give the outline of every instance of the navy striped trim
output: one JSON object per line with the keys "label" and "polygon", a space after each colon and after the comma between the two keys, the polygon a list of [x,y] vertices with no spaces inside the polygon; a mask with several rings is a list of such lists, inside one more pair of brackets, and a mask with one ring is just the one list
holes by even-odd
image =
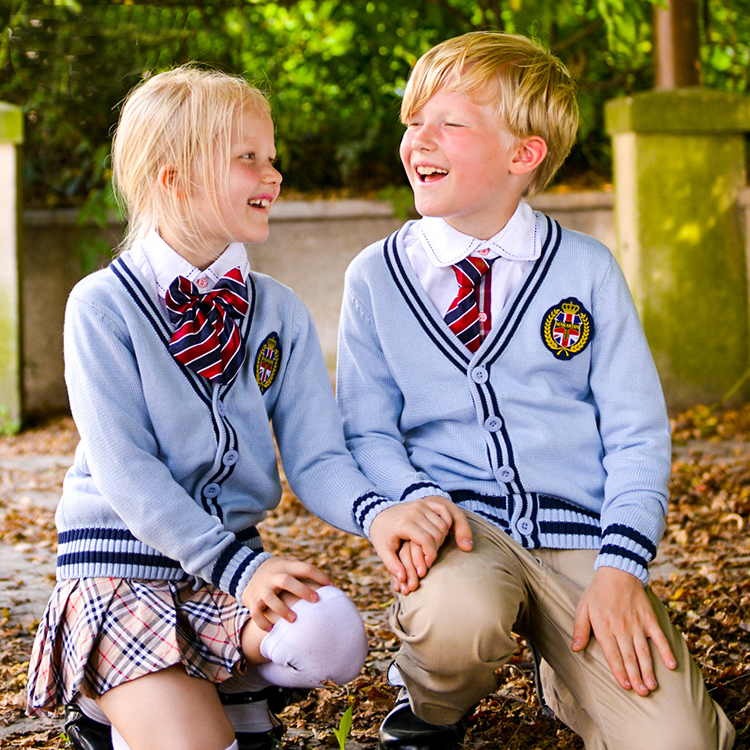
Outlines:
{"label": "navy striped trim", "polygon": [[648,560],[642,556],[626,548],[612,544],[604,544],[600,549],[600,555],[604,555],[608,554],[625,559],[631,560],[645,569],[648,569]]}
{"label": "navy striped trim", "polygon": [[404,501],[407,496],[416,491],[421,489],[430,488],[440,491],[442,491],[440,487],[434,483],[428,482],[419,482],[411,485],[405,489],[399,501],[400,502]]}
{"label": "navy striped trim", "polygon": [[238,591],[239,584],[248,567],[252,564],[259,553],[256,553],[247,558],[239,565],[237,570],[233,576],[228,590],[233,593],[237,599],[241,599],[242,592]]}
{"label": "navy striped trim", "polygon": [[57,567],[61,568],[74,565],[97,564],[124,566],[133,566],[157,568],[181,569],[180,563],[162,555],[136,552],[115,552],[104,550],[84,550],[75,552],[58,555],[57,560]]}
{"label": "navy striped trim", "polygon": [[244,529],[235,533],[235,536],[238,542],[245,542],[260,538],[260,534],[258,530],[255,526],[251,526]]}
{"label": "navy striped trim", "polygon": [[260,553],[235,540],[226,547],[217,560],[211,573],[211,580],[217,587],[222,588],[221,581],[225,573],[227,568],[235,557],[241,552],[250,552],[250,556],[240,564],[238,570],[233,574],[230,587],[231,592],[235,590],[237,584],[248,564]]}
{"label": "navy striped trim", "polygon": [[[243,366],[247,364],[249,335],[256,305],[257,294],[256,283],[251,274],[248,273],[247,282],[249,308],[244,318],[242,325],[242,331],[243,345],[245,349],[245,359]],[[234,378],[230,383],[223,388],[222,394],[227,394],[238,378]]]}
{"label": "navy striped trim", "polygon": [[554,521],[549,521],[539,520],[538,525],[539,531],[543,534],[550,534],[565,535],[567,534],[589,536],[598,538],[602,536],[599,527],[579,522]]}
{"label": "navy striped trim", "polygon": [[456,490],[449,493],[454,503],[458,505],[464,502],[473,501],[480,502],[499,509],[503,511],[507,511],[507,498],[503,496],[489,496],[469,490]]}
{"label": "navy striped trim", "polygon": [[364,520],[372,509],[383,502],[387,502],[387,500],[375,492],[370,492],[355,500],[352,511],[356,522],[361,529],[364,525]]}
{"label": "navy striped trim", "polygon": [[[149,293],[142,285],[122,258],[118,258],[110,265],[110,269],[120,281],[135,303],[152,327],[167,351],[171,338],[171,331],[168,327],[166,322],[154,304]],[[170,359],[172,359],[188,380],[196,393],[211,410],[210,385],[206,379],[196,374],[169,354]]]}
{"label": "navy striped trim", "polygon": [[398,251],[397,244],[398,231],[385,240],[383,247],[385,261],[396,285],[420,325],[430,339],[461,372],[465,373],[470,360],[470,353],[456,338],[453,333],[447,334],[436,321],[433,314],[427,307],[416,288],[409,278]]}
{"label": "navy striped trim", "polygon": [[638,544],[650,554],[651,558],[655,557],[657,551],[655,545],[649,538],[632,528],[622,524],[612,524],[605,529],[602,536],[605,540],[612,535],[618,535],[626,538]]}
{"label": "navy striped trim", "polygon": [[[485,363],[485,367],[493,364],[503,352],[508,345],[541,285],[546,278],[552,263],[559,249],[562,235],[559,223],[545,216],[548,226],[547,233],[540,256],[515,299],[509,312],[505,317],[490,347],[491,353]],[[554,245],[549,249],[553,237],[555,236]]]}
{"label": "navy striped trim", "polygon": [[57,537],[59,546],[75,542],[84,539],[95,541],[103,540],[117,542],[142,543],[129,530],[124,529],[89,527],[66,530],[58,533]]}
{"label": "navy striped trim", "polygon": [[[547,231],[540,255],[511,304],[488,347],[486,357],[477,363],[488,369],[497,360],[508,345],[519,326],[528,308],[545,278],[560,246],[561,230],[557,222],[546,216]],[[521,478],[519,468],[516,462],[509,433],[503,419],[502,427],[498,432],[492,433],[491,440],[496,452],[497,467],[507,465],[514,470],[514,478],[508,485],[510,492],[524,496],[527,494]],[[486,384],[477,386],[485,419],[491,415],[503,417],[493,388],[491,388],[489,378]]]}

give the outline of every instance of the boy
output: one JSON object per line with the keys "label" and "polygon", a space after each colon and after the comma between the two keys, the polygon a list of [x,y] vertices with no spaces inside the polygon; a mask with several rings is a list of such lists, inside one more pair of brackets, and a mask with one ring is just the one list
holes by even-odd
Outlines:
{"label": "boy", "polygon": [[583,737],[587,749],[677,748],[730,749],[735,733],[722,711],[709,698],[697,668],[661,604],[646,587],[649,567],[664,528],[670,460],[669,424],[658,378],[624,278],[609,251],[591,238],[565,230],[521,200],[544,188],[568,153],[575,138],[578,117],[574,86],[561,62],[522,36],[478,32],[443,42],[419,59],[405,91],[400,117],[407,128],[400,152],[422,218],[364,251],[348,269],[340,333],[338,392],[349,446],[363,471],[391,500],[355,504],[354,516],[393,576],[396,598],[390,621],[402,644],[391,673],[406,689],[380,728],[379,748],[446,749],[461,744],[467,712],[496,687],[494,673],[515,651],[514,631],[524,636],[542,657],[541,672],[545,698],[558,717]]}

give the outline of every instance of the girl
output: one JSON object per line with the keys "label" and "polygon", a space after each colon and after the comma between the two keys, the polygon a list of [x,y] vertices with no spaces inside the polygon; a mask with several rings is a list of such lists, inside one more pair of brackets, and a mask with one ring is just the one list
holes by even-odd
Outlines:
{"label": "girl", "polygon": [[[345,450],[339,418],[314,327],[306,309],[291,291],[268,277],[251,272],[243,244],[267,239],[270,208],[278,197],[282,177],[276,169],[273,126],[267,100],[242,79],[186,66],[152,77],[129,94],[122,111],[113,146],[113,180],[128,209],[129,228],[124,251],[110,266],[81,281],[71,293],[66,312],[64,345],[70,405],[81,439],[56,515],[58,534],[57,583],[38,631],[29,671],[28,712],[33,713],[72,703],[91,718],[111,722],[114,747],[219,750],[278,747],[266,703],[224,707],[234,693],[275,685],[312,687],[328,679],[341,683],[356,677],[365,661],[366,637],[362,620],[352,602],[316,566],[264,553],[256,525],[281,499],[274,435],[293,490],[311,510],[338,527],[356,533],[349,511],[356,497],[381,501]],[[238,746],[228,710],[243,731]],[[105,747],[83,736],[81,748]]]}

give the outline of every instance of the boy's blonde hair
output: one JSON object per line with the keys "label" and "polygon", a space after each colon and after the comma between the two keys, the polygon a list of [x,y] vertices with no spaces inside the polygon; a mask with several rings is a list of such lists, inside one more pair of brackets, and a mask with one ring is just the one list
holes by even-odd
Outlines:
{"label": "boy's blonde hair", "polygon": [[[213,209],[219,212],[218,196],[225,180],[233,128],[246,107],[251,106],[270,115],[270,106],[264,95],[240,77],[187,65],[150,77],[132,90],[125,99],[114,139],[112,152],[113,182],[117,196],[126,207],[129,227],[121,249],[128,248],[165,220],[178,221],[188,244],[199,240],[189,195],[197,189],[204,190]],[[169,167],[171,190],[164,190],[159,183],[159,172],[163,166]]]}
{"label": "boy's blonde hair", "polygon": [[478,104],[494,103],[502,121],[517,140],[534,135],[544,138],[549,153],[533,175],[525,194],[534,195],[546,186],[569,153],[575,140],[578,127],[578,110],[575,84],[561,61],[537,43],[523,36],[494,32],[470,32],[437,45],[422,56],[415,65],[406,87],[400,113],[401,120],[405,125],[439,89],[465,94]]}

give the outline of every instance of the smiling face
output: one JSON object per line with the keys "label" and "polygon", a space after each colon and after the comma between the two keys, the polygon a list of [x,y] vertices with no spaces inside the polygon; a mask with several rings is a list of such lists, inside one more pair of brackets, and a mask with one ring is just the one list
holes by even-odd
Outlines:
{"label": "smiling face", "polygon": [[231,242],[253,243],[262,242],[268,237],[269,229],[268,224],[270,208],[279,195],[282,176],[274,166],[276,155],[273,124],[270,115],[256,107],[248,106],[241,112],[232,131],[228,158],[220,155],[218,193],[213,201],[199,183],[189,198],[194,218],[201,258],[205,263],[204,268],[216,259]]}
{"label": "smiling face", "polygon": [[523,167],[525,142],[514,138],[505,127],[491,104],[477,104],[464,94],[440,89],[410,118],[400,146],[400,156],[414,193],[416,210],[423,216],[442,217],[456,230],[480,239],[488,239],[501,230],[513,214],[529,180],[528,170]]}

